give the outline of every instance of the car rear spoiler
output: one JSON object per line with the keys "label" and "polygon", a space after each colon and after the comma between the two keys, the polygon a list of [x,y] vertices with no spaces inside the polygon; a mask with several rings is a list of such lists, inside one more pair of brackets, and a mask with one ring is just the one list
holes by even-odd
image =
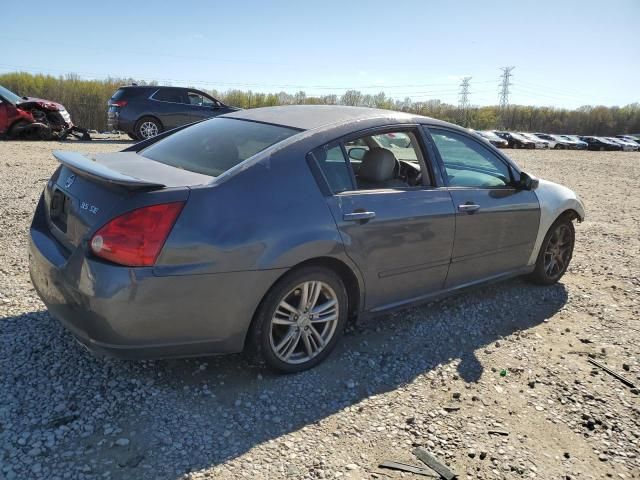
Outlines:
{"label": "car rear spoiler", "polygon": [[135,189],[143,188],[148,189],[158,189],[163,188],[167,185],[154,181],[144,180],[111,168],[103,163],[99,163],[97,160],[79,152],[59,151],[54,151],[53,156],[62,164],[77,174],[97,181],[110,183],[128,188]]}

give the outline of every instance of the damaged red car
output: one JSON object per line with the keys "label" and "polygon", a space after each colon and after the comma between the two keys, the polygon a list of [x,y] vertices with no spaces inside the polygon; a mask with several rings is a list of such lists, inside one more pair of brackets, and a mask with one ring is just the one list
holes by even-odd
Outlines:
{"label": "damaged red car", "polygon": [[90,139],[87,131],[79,128],[74,125],[69,114],[63,105],[49,100],[30,97],[21,97],[0,85],[0,136],[5,136],[9,138],[40,139],[44,140],[53,139],[63,139],[72,134],[83,139]]}

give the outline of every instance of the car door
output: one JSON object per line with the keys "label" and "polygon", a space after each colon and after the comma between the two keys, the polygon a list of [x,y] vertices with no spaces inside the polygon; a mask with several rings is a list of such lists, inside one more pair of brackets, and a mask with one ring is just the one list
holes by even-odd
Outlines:
{"label": "car door", "polygon": [[198,121],[213,117],[223,113],[225,113],[221,107],[220,103],[216,100],[197,91],[188,91],[187,94],[190,104],[190,117],[192,122]]}
{"label": "car door", "polygon": [[450,269],[445,284],[446,288],[456,287],[526,268],[537,236],[540,217],[540,208],[535,192],[516,187],[518,172],[503,158],[489,147],[461,132],[442,127],[429,126],[428,130],[447,186],[456,209],[455,238]]}
{"label": "car door", "polygon": [[178,127],[192,122],[191,115],[191,107],[185,90],[177,88],[162,88],[155,92],[152,96],[151,114],[159,118],[162,123],[165,130]]}
{"label": "car door", "polygon": [[[414,166],[422,172],[423,182],[417,186],[372,188],[358,189],[357,181],[349,160],[344,143],[329,145],[313,153],[330,188],[330,193],[327,198],[348,255],[361,271],[366,288],[365,309],[375,311],[419,299],[443,288],[449,266],[453,243],[455,214],[449,192],[435,177],[427,162],[420,131],[417,127],[405,131],[411,138],[419,159]],[[348,143],[359,143],[355,138]]]}

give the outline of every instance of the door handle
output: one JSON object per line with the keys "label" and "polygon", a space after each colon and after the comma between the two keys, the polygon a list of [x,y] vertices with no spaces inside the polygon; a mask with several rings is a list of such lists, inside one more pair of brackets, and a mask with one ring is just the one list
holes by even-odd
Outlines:
{"label": "door handle", "polygon": [[375,218],[375,212],[369,211],[363,211],[359,212],[355,212],[342,215],[344,221],[360,221],[367,220]]}
{"label": "door handle", "polygon": [[471,214],[475,212],[480,209],[479,205],[468,202],[468,203],[463,204],[458,206],[458,210],[461,212],[465,212],[466,213]]}

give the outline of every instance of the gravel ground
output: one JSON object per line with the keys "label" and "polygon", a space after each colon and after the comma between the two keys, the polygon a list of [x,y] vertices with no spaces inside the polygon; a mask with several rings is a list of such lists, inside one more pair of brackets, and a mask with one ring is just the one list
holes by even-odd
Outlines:
{"label": "gravel ground", "polygon": [[[528,172],[574,187],[587,204],[587,221],[577,227],[577,245],[572,266],[560,284],[542,289],[517,279],[485,287],[436,303],[360,323],[349,330],[336,352],[318,369],[293,376],[277,376],[248,364],[241,355],[170,361],[130,362],[96,358],[85,351],[48,315],[29,282],[26,248],[28,227],[39,193],[57,164],[50,153],[54,148],[93,152],[118,150],[127,142],[106,139],[92,142],[0,142],[0,479],[104,478],[142,479],[213,478],[421,478],[377,468],[380,461],[391,460],[420,465],[411,452],[416,445],[426,448],[456,471],[461,478],[640,478],[640,395],[587,362],[591,356],[640,385],[640,153],[560,152],[512,151],[512,155]],[[507,435],[489,434],[489,430],[501,430]]]}

